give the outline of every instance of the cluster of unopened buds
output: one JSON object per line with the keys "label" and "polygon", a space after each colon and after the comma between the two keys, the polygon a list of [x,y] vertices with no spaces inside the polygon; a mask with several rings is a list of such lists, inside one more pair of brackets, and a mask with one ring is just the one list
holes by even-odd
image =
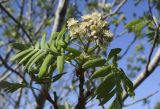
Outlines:
{"label": "cluster of unopened buds", "polygon": [[74,18],[69,19],[67,22],[67,26],[69,30],[70,34],[70,36],[75,37],[81,37],[85,36],[85,37],[87,36],[92,39],[96,41],[99,44],[106,44],[107,42],[111,42],[113,38],[113,33],[108,29],[108,25],[107,21],[104,20],[102,14],[98,13],[99,12],[94,12],[94,13],[87,15],[81,16],[82,20],[82,21],[75,20]]}

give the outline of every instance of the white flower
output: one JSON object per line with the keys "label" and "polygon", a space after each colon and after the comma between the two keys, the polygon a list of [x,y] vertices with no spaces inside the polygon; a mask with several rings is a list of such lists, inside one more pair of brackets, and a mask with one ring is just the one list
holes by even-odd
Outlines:
{"label": "white flower", "polygon": [[77,25],[78,23],[78,21],[73,18],[72,18],[67,21],[67,25],[69,28],[74,25]]}
{"label": "white flower", "polygon": [[91,13],[93,14],[91,15],[93,20],[96,21],[97,20],[101,20],[102,16],[100,13],[96,12],[93,12],[95,13]]}
{"label": "white flower", "polygon": [[82,20],[87,21],[85,20],[90,20],[92,16],[90,15],[83,15],[85,16],[81,16]]}

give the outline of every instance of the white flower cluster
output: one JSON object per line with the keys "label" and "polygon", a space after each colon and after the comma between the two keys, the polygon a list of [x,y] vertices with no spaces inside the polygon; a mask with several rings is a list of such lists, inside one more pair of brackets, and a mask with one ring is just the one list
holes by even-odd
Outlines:
{"label": "white flower cluster", "polygon": [[107,42],[111,42],[113,38],[113,36],[112,32],[111,32],[106,28],[108,28],[108,24],[103,18],[102,14],[95,12],[94,13],[87,15],[81,16],[82,20],[83,21],[79,22],[73,18],[69,19],[67,22],[67,26],[69,30],[71,36],[75,37],[80,36],[87,36],[92,39],[96,40],[96,42],[100,42],[98,43],[103,44]]}

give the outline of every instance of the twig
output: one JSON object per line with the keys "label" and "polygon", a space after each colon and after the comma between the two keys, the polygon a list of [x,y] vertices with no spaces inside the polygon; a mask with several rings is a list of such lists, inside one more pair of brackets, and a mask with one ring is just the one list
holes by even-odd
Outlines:
{"label": "twig", "polygon": [[[158,38],[159,32],[159,25],[157,25],[157,23],[153,17],[153,15],[150,4],[150,1],[148,0],[149,8],[150,13],[153,21],[156,27],[155,33],[154,36],[153,44],[152,46],[149,54],[148,59],[145,70],[141,73],[140,74],[136,79],[134,83],[134,89],[135,89],[146,79],[151,75],[157,66],[160,60],[160,47],[157,52],[151,62],[151,57],[153,53],[156,43],[156,42]],[[124,102],[125,100],[128,96],[128,94],[126,93],[124,93],[123,100]]]}
{"label": "twig", "polygon": [[143,98],[131,103],[123,105],[123,107],[127,107],[135,104],[139,102],[144,101],[148,99],[158,93],[160,91],[157,91]]}
{"label": "twig", "polygon": [[17,71],[11,68],[4,60],[0,54],[0,60],[1,60],[3,65],[9,70],[15,73],[26,83],[27,83],[23,76]]}
{"label": "twig", "polygon": [[[54,96],[55,98],[55,100],[52,99],[48,92],[47,93],[47,100],[51,103],[53,104],[54,108],[55,109],[59,109],[57,103],[57,96]],[[55,91],[54,94],[55,95]]]}
{"label": "twig", "polygon": [[22,89],[20,89],[17,96],[17,100],[15,102],[15,109],[19,109],[19,107],[22,95]]}
{"label": "twig", "polygon": [[150,0],[148,0],[148,4],[150,15],[155,26],[158,28],[158,25],[153,15],[152,9],[151,6]]}
{"label": "twig", "polygon": [[32,12],[33,9],[32,8],[33,0],[29,0],[28,8],[29,6],[28,13],[28,20],[31,21],[32,20],[32,16],[33,10]]}
{"label": "twig", "polygon": [[12,14],[5,9],[6,8],[1,5],[3,4],[0,4],[0,8],[14,21],[22,30],[26,35],[30,42],[33,43],[31,38],[30,37],[30,36],[24,28],[20,22],[16,20]]}
{"label": "twig", "polygon": [[135,42],[136,41],[136,37],[134,37],[134,38],[128,46],[126,50],[124,52],[119,58],[118,56],[118,60],[123,58],[127,53],[131,47]]}
{"label": "twig", "polygon": [[[158,65],[158,64],[160,60],[160,47],[157,52],[150,63],[149,64],[147,73],[145,69],[143,72],[139,73],[141,74],[135,79],[134,84],[134,89],[135,89],[145,80],[150,76]],[[128,95],[127,93],[124,93],[123,98],[122,96],[123,100],[124,101],[127,99]]]}
{"label": "twig", "polygon": [[111,16],[117,13],[121,8],[127,1],[128,0],[123,0],[117,7],[115,10],[110,13],[103,16],[103,19],[105,19],[109,16]]}

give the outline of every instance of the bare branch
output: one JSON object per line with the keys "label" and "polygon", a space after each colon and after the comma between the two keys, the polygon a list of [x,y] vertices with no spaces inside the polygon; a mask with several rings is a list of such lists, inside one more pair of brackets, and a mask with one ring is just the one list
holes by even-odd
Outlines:
{"label": "bare branch", "polygon": [[14,21],[22,30],[26,35],[30,42],[33,43],[31,38],[30,37],[30,36],[24,28],[22,24],[14,18],[14,17],[10,12],[5,9],[6,8],[1,5],[3,4],[0,4],[0,8]]}
{"label": "bare branch", "polygon": [[11,68],[4,60],[0,54],[0,60],[1,60],[3,65],[9,70],[13,72],[19,76],[25,83],[26,81],[22,75],[17,71]]}
{"label": "bare branch", "polygon": [[118,59],[122,59],[127,53],[131,47],[135,42],[136,41],[136,37],[135,37],[128,46],[126,50],[124,52]]}
{"label": "bare branch", "polygon": [[155,26],[158,28],[158,24],[155,18],[154,17],[151,6],[150,0],[148,0],[148,4],[150,15]]}
{"label": "bare branch", "polygon": [[59,31],[60,31],[60,28],[62,28],[62,25],[64,21],[66,12],[67,11],[68,1],[69,0],[59,0],[59,2],[57,10],[55,15],[55,19],[54,24],[52,30],[52,32]]}
{"label": "bare branch", "polygon": [[160,91],[157,91],[143,98],[129,104],[123,105],[123,107],[127,107],[135,104],[146,100],[158,93]]}
{"label": "bare branch", "polygon": [[32,18],[32,16],[33,10],[32,12],[33,9],[32,8],[33,0],[29,0],[28,8],[29,6],[28,14],[28,18],[30,22]]}
{"label": "bare branch", "polygon": [[[158,65],[158,64],[160,60],[160,47],[157,52],[150,63],[149,62],[148,71],[145,70],[141,73],[140,74],[136,79],[134,82],[134,89],[135,89],[145,80],[150,76]],[[123,101],[125,101],[127,99],[128,95],[127,93],[124,93],[123,97]]]}
{"label": "bare branch", "polygon": [[106,18],[113,15],[117,13],[121,8],[127,1],[128,0],[123,0],[117,7],[115,10],[110,13],[103,16],[103,19],[107,19]]}

